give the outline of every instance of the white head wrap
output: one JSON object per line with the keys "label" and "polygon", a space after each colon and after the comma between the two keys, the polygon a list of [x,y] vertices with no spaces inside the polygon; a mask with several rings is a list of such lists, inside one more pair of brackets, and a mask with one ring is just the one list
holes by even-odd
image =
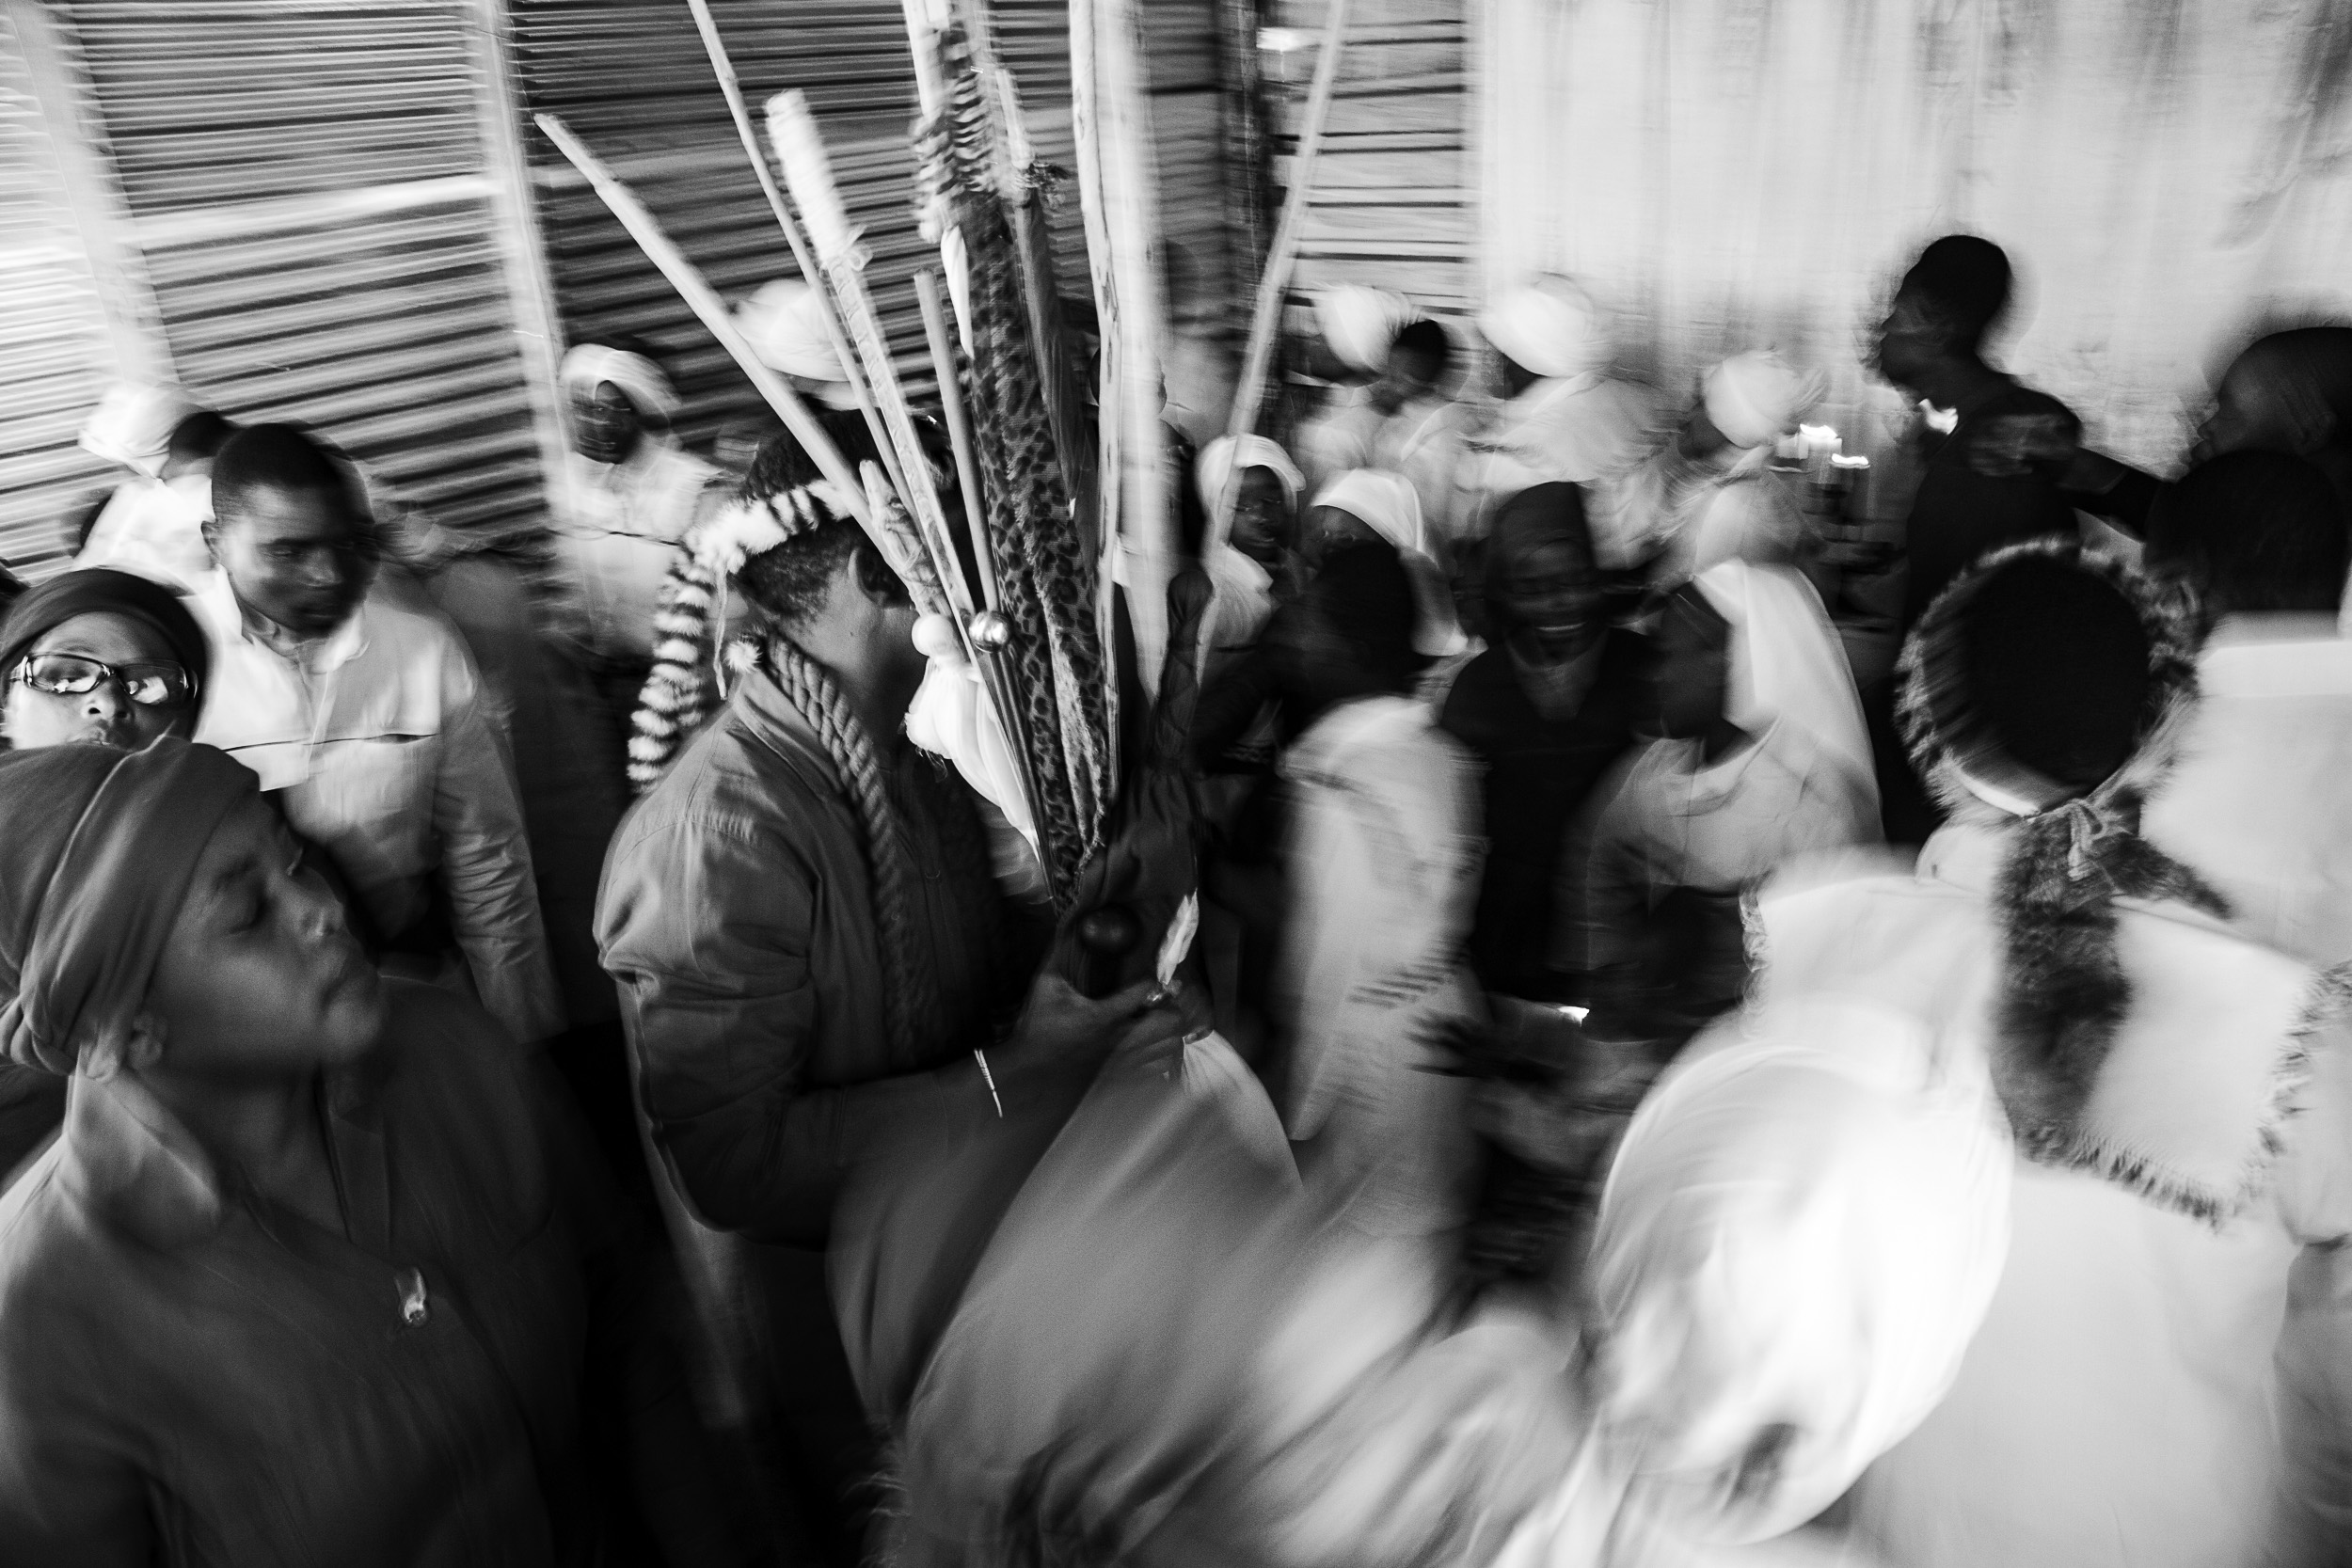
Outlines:
{"label": "white head wrap", "polygon": [[824,325],[822,297],[806,282],[797,278],[779,278],[764,284],[735,309],[734,323],[765,365],[783,374],[819,384],[846,384],[848,378]]}
{"label": "white head wrap", "polygon": [[111,386],[79,435],[79,446],[95,456],[155,476],[168,453],[169,437],[180,422],[201,408],[183,389],[176,386],[123,382]]}
{"label": "white head wrap", "polygon": [[1401,475],[1380,469],[1356,468],[1327,483],[1313,499],[1314,507],[1333,507],[1356,517],[1398,550],[1412,588],[1416,605],[1415,650],[1431,657],[1446,657],[1467,646],[1448,584],[1438,567],[1416,487]]}
{"label": "white head wrap", "polygon": [[[1949,1387],[1989,1306],[2006,1258],[2013,1151],[1980,1057],[1951,1070],[1924,1021],[1882,1004],[1809,990],[1715,1029],[1671,1070],[1638,1111],[1611,1165],[1591,1260],[1600,1440],[1632,1470],[1635,1493],[1679,1534],[1724,1543],[1759,1541],[1798,1527],[1836,1500],[1865,1468],[1924,1420]],[[1851,937],[1833,911],[1813,922]]]}
{"label": "white head wrap", "polygon": [[[1279,442],[1251,434],[1239,439],[1240,468],[1263,467],[1275,473],[1282,484],[1287,503],[1295,509],[1306,485],[1303,474]],[[1221,490],[1233,472],[1236,443],[1232,436],[1220,436],[1204,445],[1196,461],[1194,472],[1197,491],[1204,507],[1214,513],[1219,504]]]}
{"label": "white head wrap", "polygon": [[1704,404],[1710,422],[1735,446],[1750,449],[1767,444],[1791,429],[1820,402],[1826,391],[1826,381],[1818,372],[1802,372],[1769,349],[1750,351],[1725,359],[1709,372],[1704,383]]}
{"label": "white head wrap", "polygon": [[1314,508],[1332,507],[1355,516],[1404,554],[1430,554],[1417,490],[1404,476],[1379,469],[1359,468],[1343,473],[1325,485],[1313,499]]}
{"label": "white head wrap", "polygon": [[1878,808],[1874,766],[1864,718],[1843,645],[1810,583],[1794,569],[1731,560],[1712,566],[1694,578],[1694,586],[1731,626],[1726,719],[1753,735],[1777,724],[1801,733],[1807,751],[1834,765],[1845,785],[1858,795],[1863,817],[1875,817]]}
{"label": "white head wrap", "polygon": [[644,356],[594,343],[581,343],[570,348],[560,365],[559,381],[567,392],[583,387],[592,392],[597,385],[610,383],[619,389],[642,416],[656,416],[666,421],[675,418],[681,404],[668,377],[659,366]]}
{"label": "white head wrap", "polygon": [[1334,355],[1352,369],[1369,374],[1383,371],[1397,333],[1419,316],[1406,297],[1392,292],[1358,285],[1340,285],[1319,292],[1314,302],[1318,331]]}
{"label": "white head wrap", "polygon": [[1564,378],[1597,373],[1608,366],[1613,351],[1606,314],[1580,284],[1562,275],[1545,275],[1502,294],[1479,318],[1480,328],[1490,344],[1525,369],[1542,377]]}

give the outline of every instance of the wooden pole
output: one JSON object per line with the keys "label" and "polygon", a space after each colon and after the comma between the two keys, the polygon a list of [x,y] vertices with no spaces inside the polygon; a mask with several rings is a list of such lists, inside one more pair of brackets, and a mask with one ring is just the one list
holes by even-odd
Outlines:
{"label": "wooden pole", "polygon": [[757,137],[729,55],[707,0],[689,0],[702,40],[757,182],[792,251],[801,274],[816,293],[824,330],[897,493],[906,496],[905,480],[854,353],[823,286],[799,226],[793,220]]}
{"label": "wooden pole", "polygon": [[914,279],[956,462],[967,525],[986,607],[992,612],[1000,609],[997,571],[986,520],[985,502],[952,347],[933,275],[928,269],[916,272]]}
{"label": "wooden pole", "polygon": [[[903,469],[914,476],[929,476],[929,461],[914,424],[912,410],[898,383],[863,275],[865,257],[842,204],[822,141],[803,93],[796,89],[775,95],[768,103],[768,130],[779,164],[806,221],[811,241],[863,362],[883,421],[898,450]],[[952,603],[961,595],[960,633],[969,640],[968,586],[963,582],[935,488],[924,482],[902,492],[906,507]]]}
{"label": "wooden pole", "polygon": [[831,438],[790,386],[762,362],[735,327],[724,302],[622,182],[571,134],[559,117],[539,113],[534,121],[581,174],[723,349],[731,356],[842,497],[844,502],[888,557],[890,552],[866,505],[862,483]]}
{"label": "wooden pole", "polygon": [[1143,689],[1156,691],[1167,649],[1167,588],[1173,556],[1163,482],[1158,354],[1163,332],[1153,246],[1155,229],[1148,90],[1139,57],[1139,0],[1071,0],[1073,119],[1089,253],[1104,339],[1100,403],[1104,550],[1119,563]]}
{"label": "wooden pole", "polygon": [[[1329,0],[1326,29],[1292,170],[1283,214],[1269,250],[1255,303],[1244,367],[1226,433],[1236,442],[1253,431],[1262,403],[1282,304],[1295,255],[1311,184],[1312,170],[1335,87],[1350,0]],[[1223,544],[1229,534],[1243,467],[1237,461],[1230,468],[1212,515],[1207,545]]]}

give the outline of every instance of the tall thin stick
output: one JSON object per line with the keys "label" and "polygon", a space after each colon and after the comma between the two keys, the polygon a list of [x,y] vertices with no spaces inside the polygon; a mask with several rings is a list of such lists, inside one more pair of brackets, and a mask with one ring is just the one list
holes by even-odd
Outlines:
{"label": "tall thin stick", "polygon": [[[1295,260],[1311,189],[1313,166],[1335,87],[1350,0],[1329,0],[1325,34],[1294,160],[1282,216],[1268,252],[1256,300],[1243,371],[1226,432],[1236,442],[1253,431],[1262,404],[1280,309]],[[1208,535],[1211,545],[1222,543],[1229,535],[1243,467],[1235,462],[1220,490]]]}
{"label": "tall thin stick", "polygon": [[902,8],[909,35],[918,95],[918,110],[926,119],[939,113],[946,100],[946,86],[939,64],[935,40],[937,31],[930,0],[902,0]]}
{"label": "tall thin stick", "polygon": [[[873,537],[877,528],[865,504],[863,485],[832,439],[787,381],[762,362],[734,325],[724,302],[631,192],[598,158],[580,142],[558,117],[539,113],[534,121],[589,182],[612,212],[723,349],[731,356],[842,497],[844,504]],[[887,546],[877,536],[877,546],[887,551]]]}
{"label": "tall thin stick", "polygon": [[1142,687],[1155,691],[1167,648],[1167,588],[1173,558],[1160,459],[1165,434],[1158,405],[1159,351],[1164,330],[1152,249],[1156,231],[1148,91],[1139,58],[1139,0],[1072,0],[1073,115],[1089,253],[1103,336],[1099,404],[1103,459],[1097,485],[1103,507],[1103,548],[1117,563],[1103,574],[1106,586],[1115,574],[1124,589]]}
{"label": "tall thin stick", "polygon": [[934,276],[927,269],[916,272],[914,279],[955,459],[975,560],[987,610],[994,611],[1000,609],[996,564],[986,522],[985,504],[953,350],[948,335]]}
{"label": "tall thin stick", "polygon": [[[775,95],[768,103],[769,133],[779,164],[807,223],[809,235],[862,360],[882,415],[908,474],[928,476],[929,461],[914,424],[912,409],[898,383],[863,274],[865,255],[849,222],[821,138],[803,93],[796,89]],[[926,482],[902,490],[903,499],[951,600],[961,597],[961,619],[969,621],[969,598],[935,489]]]}
{"label": "tall thin stick", "polygon": [[800,228],[791,216],[757,137],[729,55],[707,0],[688,0],[702,40],[747,155],[763,194],[792,251],[802,276],[815,293],[822,325],[876,448],[899,496],[906,496],[905,481],[850,343],[827,295]]}

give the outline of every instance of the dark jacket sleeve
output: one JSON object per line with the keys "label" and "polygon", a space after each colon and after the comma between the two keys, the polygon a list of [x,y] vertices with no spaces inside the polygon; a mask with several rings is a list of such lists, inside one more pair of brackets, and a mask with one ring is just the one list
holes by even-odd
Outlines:
{"label": "dark jacket sleeve", "polygon": [[750,827],[700,820],[655,824],[616,847],[598,904],[598,938],[605,966],[618,983],[637,1071],[639,1096],[664,1160],[682,1192],[705,1223],[763,1241],[806,1245],[821,1244],[844,1173],[876,1119],[945,1089],[935,1072],[845,1087],[809,1087],[803,1079],[819,1018],[809,950],[817,894],[812,873],[785,844]]}

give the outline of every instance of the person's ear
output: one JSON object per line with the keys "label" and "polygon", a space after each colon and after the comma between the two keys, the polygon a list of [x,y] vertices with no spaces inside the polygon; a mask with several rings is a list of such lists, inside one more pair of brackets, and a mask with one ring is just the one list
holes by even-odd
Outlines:
{"label": "person's ear", "polygon": [[911,602],[905,585],[875,549],[863,542],[850,555],[845,568],[850,573],[850,584],[878,610],[904,608]]}
{"label": "person's ear", "polygon": [[164,1021],[142,1008],[126,1021],[103,1030],[80,1049],[79,1069],[85,1076],[103,1081],[127,1069],[135,1072],[146,1070],[161,1060],[167,1031]]}

